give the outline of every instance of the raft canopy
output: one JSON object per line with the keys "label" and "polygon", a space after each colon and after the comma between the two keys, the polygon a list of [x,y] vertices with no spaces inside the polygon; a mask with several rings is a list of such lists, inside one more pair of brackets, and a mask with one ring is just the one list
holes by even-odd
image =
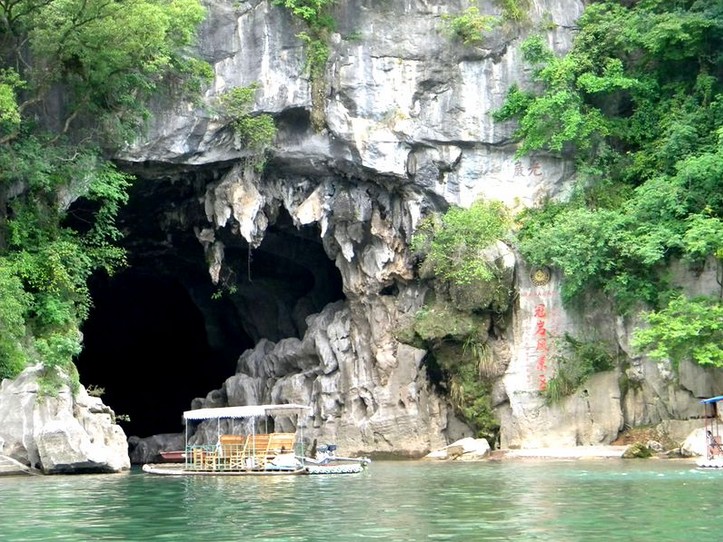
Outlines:
{"label": "raft canopy", "polygon": [[706,404],[716,403],[722,401],[723,401],[723,395],[718,395],[720,396],[717,396],[706,399],[700,401],[701,403]]}
{"label": "raft canopy", "polygon": [[212,408],[204,408],[187,411],[183,414],[185,420],[200,420],[230,418],[247,418],[278,415],[287,416],[305,414],[311,414],[311,407],[299,404],[274,404],[270,405],[254,405]]}

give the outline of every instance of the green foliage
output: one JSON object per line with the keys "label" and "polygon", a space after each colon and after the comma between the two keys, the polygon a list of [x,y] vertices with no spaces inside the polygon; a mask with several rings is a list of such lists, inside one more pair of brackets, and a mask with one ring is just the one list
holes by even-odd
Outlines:
{"label": "green foliage", "polygon": [[507,210],[500,201],[478,201],[467,209],[452,207],[443,216],[433,215],[423,220],[412,238],[412,250],[426,254],[426,259],[432,264],[436,275],[446,280],[461,284],[468,284],[475,280],[488,281],[495,279],[496,269],[482,258],[482,252],[495,242],[506,237],[511,224]]}
{"label": "green foliage", "polygon": [[174,73],[168,75],[166,79],[169,85],[169,89],[177,88],[181,97],[189,99],[196,105],[201,105],[201,99],[203,90],[213,79],[215,74],[212,66],[208,63],[202,60],[195,58],[175,58],[173,64]]}
{"label": "green foliage", "polygon": [[148,116],[147,101],[166,82],[189,76],[188,71],[182,67],[184,58],[179,51],[192,42],[196,28],[205,16],[205,10],[197,0],[90,0],[54,0],[47,2],[23,2],[28,9],[14,10],[16,3],[4,4],[4,17],[9,18],[12,33],[26,33],[36,62],[21,75],[31,86],[30,100],[44,100],[49,89],[58,84],[63,86],[70,110],[66,122],[76,118],[94,119],[91,128],[96,136],[123,140],[133,133]]}
{"label": "green foliage", "polygon": [[254,151],[262,154],[273,143],[277,130],[273,117],[267,114],[252,115],[251,112],[258,87],[256,84],[246,87],[236,87],[224,93],[220,98],[220,103],[223,113],[232,120],[234,131],[239,140],[240,144]]}
{"label": "green foliage", "polygon": [[492,379],[497,375],[492,350],[486,342],[489,320],[480,315],[456,310],[443,303],[434,302],[418,311],[408,329],[398,329],[397,339],[427,350],[431,353],[426,359],[429,378],[449,400],[457,415],[472,427],[478,437],[488,439],[493,446],[500,428],[491,405],[490,396]]}
{"label": "green foliage", "polygon": [[323,77],[325,68],[330,52],[329,48],[325,40],[314,36],[306,32],[301,32],[296,36],[307,45],[307,55],[305,67],[313,81]]}
{"label": "green foliage", "polygon": [[589,377],[596,373],[611,370],[615,367],[617,357],[610,353],[608,345],[600,341],[578,339],[566,333],[562,341],[557,345],[560,351],[555,357],[556,369],[555,375],[549,380],[543,394],[548,404],[556,403],[575,392]]}
{"label": "green foliage", "polygon": [[478,375],[485,379],[491,379],[495,376],[496,370],[495,362],[492,350],[489,344],[481,342],[472,337],[468,337],[463,346],[463,354],[476,362]]}
{"label": "green foliage", "polygon": [[723,260],[723,223],[720,218],[697,214],[693,214],[686,218],[686,228],[683,234],[682,242],[684,253],[689,260],[704,260],[708,255],[713,254],[718,260]]}
{"label": "green foliage", "polygon": [[[14,377],[29,363],[44,363],[41,392],[53,395],[64,382],[75,392],[80,382],[72,359],[79,354],[83,340],[79,329],[92,306],[86,281],[96,270],[111,273],[125,263],[124,251],[116,245],[121,236],[114,219],[126,200],[131,177],[120,172],[103,157],[109,148],[134,137],[148,113],[146,103],[160,89],[198,90],[211,73],[209,65],[183,55],[206,11],[197,0],[23,0],[0,4],[3,23],[2,62],[0,66],[0,377]],[[57,92],[62,92],[62,104],[57,99]]]}
{"label": "green foliage", "polygon": [[442,376],[441,387],[449,399],[456,413],[473,428],[478,438],[486,438],[493,447],[499,430],[499,423],[491,406],[491,381],[479,374],[479,359],[469,349],[465,349],[458,344],[445,344],[436,348],[434,352],[434,361]]}
{"label": "green foliage", "polygon": [[4,378],[12,378],[26,366],[27,358],[25,343],[27,331],[24,315],[29,311],[32,298],[23,288],[22,281],[12,270],[5,257],[0,257],[0,380]]}
{"label": "green foliage", "polygon": [[[109,272],[124,264],[124,252],[113,243],[121,236],[115,224],[115,217],[120,207],[127,199],[128,176],[115,170],[114,166],[101,160],[90,150],[55,144],[28,137],[0,147],[0,164],[4,165],[0,174],[0,187],[14,186],[24,181],[26,191],[7,200],[5,211],[9,214],[0,226],[0,247],[0,278],[11,298],[0,300],[0,324],[4,329],[1,349],[8,357],[0,356],[0,370],[7,376],[14,376],[29,362],[40,359],[49,367],[58,366],[67,370],[72,358],[80,352],[80,322],[87,317],[91,302],[86,282],[94,271],[101,268]],[[72,209],[61,206],[58,200],[60,193],[75,200],[77,204]],[[67,161],[66,156],[73,156],[73,160]]]}
{"label": "green foliage", "polygon": [[460,40],[466,45],[481,44],[485,33],[492,29],[496,22],[496,18],[492,16],[482,15],[477,7],[472,6],[467,8],[462,14],[454,16],[446,14],[442,16],[444,23],[444,30],[451,36]]}
{"label": "green foliage", "polygon": [[17,92],[25,86],[23,81],[13,68],[0,70],[0,129],[4,132],[12,131],[20,125],[21,119],[19,105],[17,102]]}
{"label": "green foliage", "polygon": [[505,20],[517,22],[521,22],[527,18],[527,13],[530,8],[530,0],[495,0],[495,3],[502,9],[503,17]]}
{"label": "green foliage", "polygon": [[334,26],[334,21],[329,12],[330,7],[334,4],[334,0],[274,0],[274,4],[282,6],[286,8],[295,16],[306,22],[310,29],[317,31],[324,29],[329,30],[333,30]]}
{"label": "green foliage", "polygon": [[297,34],[298,38],[306,44],[307,55],[305,68],[309,73],[312,95],[311,125],[317,132],[322,130],[325,124],[324,107],[326,95],[326,83],[324,77],[325,68],[330,54],[328,43],[330,34],[336,23],[329,12],[335,0],[274,0],[273,4],[283,6],[306,24],[308,31]]}
{"label": "green foliage", "polygon": [[458,415],[473,428],[480,438],[487,438],[493,446],[499,429],[499,423],[491,406],[490,396],[492,379],[497,376],[492,350],[486,342],[489,320],[481,315],[457,310],[443,303],[433,303],[417,311],[410,328],[397,330],[397,339],[427,350],[431,353],[426,362],[429,378],[449,400]]}
{"label": "green foliage", "polygon": [[433,304],[425,307],[416,313],[413,327],[414,331],[421,339],[430,343],[435,343],[446,340],[464,343],[471,341],[477,343],[479,332],[486,332],[486,326],[483,325],[485,321],[477,315],[456,310],[445,304]]}
{"label": "green foliage", "polygon": [[[520,119],[516,134],[522,141],[517,155],[541,149],[559,154],[571,152],[574,148],[577,152],[589,152],[602,137],[609,135],[610,129],[601,111],[596,107],[585,102],[584,97],[578,90],[576,76],[581,67],[578,62],[588,62],[571,55],[558,59],[549,51],[540,36],[533,36],[522,44],[523,58],[535,67],[535,79],[546,87],[546,92],[539,96],[524,93],[516,87],[512,87],[507,101],[493,116],[499,121],[515,118]],[[594,86],[594,82],[588,81],[588,86]]]}
{"label": "green foliage", "polygon": [[38,382],[39,387],[38,392],[38,398],[42,399],[46,397],[57,397],[64,386],[68,386],[73,395],[77,394],[80,388],[79,374],[74,364],[70,363],[59,365],[53,365],[45,364],[42,372],[39,377]]}
{"label": "green foliage", "polygon": [[688,299],[683,296],[676,296],[662,310],[647,312],[646,319],[650,327],[636,331],[632,345],[640,350],[645,351],[654,359],[668,359],[677,367],[681,360],[687,359],[702,365],[723,368],[723,304],[719,298],[699,297]]}
{"label": "green foliage", "polygon": [[572,51],[560,58],[551,53],[540,36],[529,39],[523,46],[524,58],[531,64],[538,91],[534,93],[511,87],[506,103],[494,114],[497,120],[516,119],[520,155],[542,150],[575,159],[577,166],[577,185],[566,203],[548,203],[546,209],[527,212],[520,219],[519,241],[522,255],[536,265],[555,265],[564,272],[563,297],[568,303],[590,291],[602,291],[615,301],[620,312],[627,312],[642,301],[656,308],[667,302],[671,291],[663,271],[672,259],[682,259],[698,265],[709,257],[722,258],[721,214],[723,210],[723,103],[723,56],[717,53],[723,46],[723,12],[711,3],[658,1],[625,3],[608,0],[589,4],[579,22],[579,30]]}

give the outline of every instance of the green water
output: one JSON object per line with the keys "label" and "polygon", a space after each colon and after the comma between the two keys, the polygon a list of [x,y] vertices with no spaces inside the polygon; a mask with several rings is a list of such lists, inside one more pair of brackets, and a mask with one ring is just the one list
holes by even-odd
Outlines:
{"label": "green water", "polygon": [[471,463],[374,462],[363,474],[328,476],[181,478],[148,475],[136,470],[122,475],[31,477],[0,477],[0,541],[249,541],[340,541],[371,540],[396,541],[635,541],[723,541],[723,471],[695,469],[690,462],[664,461],[585,460],[581,461],[518,461]]}

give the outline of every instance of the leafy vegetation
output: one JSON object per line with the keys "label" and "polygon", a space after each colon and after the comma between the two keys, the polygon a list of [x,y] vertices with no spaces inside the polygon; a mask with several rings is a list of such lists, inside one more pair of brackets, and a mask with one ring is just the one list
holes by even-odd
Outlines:
{"label": "leafy vegetation", "polygon": [[[696,327],[694,314],[676,310],[676,294],[665,269],[676,258],[697,266],[710,257],[721,266],[723,251],[721,216],[723,208],[723,60],[723,7],[717,2],[651,0],[631,3],[608,0],[589,4],[579,21],[579,30],[572,50],[562,58],[551,54],[540,37],[529,39],[522,48],[526,60],[532,65],[538,93],[512,88],[503,107],[495,115],[497,120],[516,119],[520,155],[543,151],[572,159],[577,163],[577,182],[571,198],[564,202],[551,202],[520,217],[519,247],[526,260],[535,265],[554,265],[564,272],[563,297],[567,304],[595,290],[609,296],[622,314],[646,304],[670,319],[664,325]],[[651,333],[663,338],[662,321],[653,316]],[[710,302],[709,309],[720,307],[720,298]],[[692,354],[699,362],[710,357]]]}
{"label": "leafy vegetation", "polygon": [[302,20],[307,24],[309,28],[315,31],[319,31],[323,29],[330,30],[334,29],[334,21],[329,12],[334,0],[274,0],[274,4],[283,6],[291,12],[295,16]]}
{"label": "leafy vegetation", "polygon": [[306,69],[308,70],[312,89],[312,106],[311,121],[313,128],[319,131],[325,127],[324,108],[326,83],[324,79],[325,68],[330,54],[328,43],[331,31],[335,28],[335,22],[330,12],[335,0],[274,0],[274,4],[282,6],[289,10],[294,16],[300,19],[306,24],[308,31],[300,33],[296,36],[306,44],[307,52]]}
{"label": "leafy vegetation", "polygon": [[479,9],[474,6],[467,8],[462,14],[454,16],[446,14],[442,16],[444,23],[444,30],[451,36],[460,40],[466,45],[472,45],[482,43],[484,38],[484,34],[493,28],[497,21],[495,17],[480,14]]}
{"label": "leafy vegetation", "polygon": [[98,269],[111,273],[124,263],[124,252],[116,245],[121,235],[114,221],[119,209],[126,201],[130,177],[118,171],[104,156],[108,151],[135,137],[149,115],[147,99],[164,88],[189,97],[211,73],[207,65],[178,53],[192,41],[195,29],[205,14],[198,0],[133,0],[127,1],[23,0],[0,3],[3,24],[0,29],[0,45],[3,54],[0,69],[0,377],[13,377],[29,363],[43,362],[45,376],[40,390],[51,394],[65,378],[76,387],[78,375],[72,362],[81,349],[80,326],[91,306],[86,280]]}
{"label": "leafy vegetation", "polygon": [[489,281],[496,277],[496,269],[482,258],[482,252],[497,241],[507,237],[511,222],[507,209],[501,202],[480,200],[467,209],[452,207],[443,215],[430,215],[421,222],[412,239],[412,249],[425,255],[426,260],[431,263],[437,276],[460,284],[468,284],[474,280]]}
{"label": "leafy vegetation", "polygon": [[492,380],[486,371],[489,367],[489,352],[484,352],[487,347],[479,346],[475,349],[470,349],[468,341],[465,346],[455,343],[443,343],[434,348],[431,358],[427,361],[433,381],[448,398],[457,415],[472,427],[477,438],[486,438],[494,447],[500,427],[491,405],[491,396]]}
{"label": "leafy vegetation", "polygon": [[277,130],[273,117],[269,114],[251,115],[255,94],[258,88],[257,84],[246,87],[236,87],[223,94],[220,98],[220,105],[224,115],[232,119],[232,125],[239,144],[258,154],[259,165],[263,165],[263,155],[267,148],[273,143]]}
{"label": "leafy vegetation", "polygon": [[[487,343],[490,319],[479,310],[460,310],[454,301],[448,300],[452,292],[448,291],[438,299],[430,300],[415,316],[411,332],[400,331],[399,336],[430,351],[430,356],[427,363],[431,379],[448,398],[458,416],[471,426],[479,438],[487,438],[493,447],[499,431],[499,422],[495,417],[490,398],[492,382],[499,374],[491,348]],[[473,289],[464,291],[465,297],[480,294],[486,308],[494,312],[507,304],[509,293],[506,289],[497,296],[500,270],[484,253],[495,243],[508,235],[511,223],[507,210],[501,202],[480,200],[467,209],[452,207],[444,215],[432,214],[422,221],[412,239],[412,249],[424,258],[424,265],[431,265],[435,276],[450,283],[449,291],[460,285],[472,285]]]}
{"label": "leafy vegetation", "polygon": [[718,299],[707,297],[699,297],[688,299],[682,296],[673,298],[664,309],[647,313],[646,318],[650,327],[639,331],[634,338],[633,345],[641,350],[650,349],[649,355],[655,359],[670,359],[676,367],[683,359],[693,360],[701,365],[723,368],[723,306]]}
{"label": "leafy vegetation", "polygon": [[528,11],[530,8],[530,0],[495,0],[495,3],[501,8],[503,17],[505,20],[517,22],[521,22],[527,18]]}
{"label": "leafy vegetation", "polygon": [[610,370],[614,368],[617,362],[616,356],[610,352],[609,346],[599,340],[584,340],[576,338],[566,332],[564,337],[558,341],[559,353],[555,356],[556,368],[555,374],[548,382],[543,394],[548,404],[556,403],[575,392],[589,377],[596,373]]}

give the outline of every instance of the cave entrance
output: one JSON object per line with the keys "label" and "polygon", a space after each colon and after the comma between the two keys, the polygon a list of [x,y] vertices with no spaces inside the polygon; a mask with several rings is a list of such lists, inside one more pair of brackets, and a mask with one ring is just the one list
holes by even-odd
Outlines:
{"label": "cave entrance", "polygon": [[131,419],[120,423],[128,437],[183,432],[182,412],[189,409],[194,398],[204,397],[235,373],[238,356],[264,338],[274,342],[289,336],[303,337],[306,316],[320,311],[325,305],[344,298],[340,273],[325,253],[316,224],[297,229],[285,209],[279,211],[260,246],[249,253],[248,243],[229,226],[215,231],[226,247],[222,277],[232,288],[218,288],[211,283],[204,250],[196,235],[200,227],[209,227],[202,203],[207,184],[219,178],[224,171],[208,169],[174,174],[173,178],[144,177],[135,172],[138,177],[130,191],[130,200],[117,219],[125,235],[123,243],[128,255],[128,266],[111,278],[99,273],[89,281],[94,306],[83,327],[84,349],[76,361],[82,385],[103,388],[102,400],[118,414]]}
{"label": "cave entrance", "polygon": [[[120,417],[126,434],[143,437],[158,433],[171,433],[183,431],[181,415],[194,397],[203,397],[212,389],[217,388],[235,370],[235,361],[232,356],[210,347],[203,316],[183,285],[175,277],[156,275],[129,269],[112,278],[97,275],[91,283],[94,307],[84,327],[84,349],[77,362],[81,380],[86,387],[103,388],[102,398]],[[234,342],[240,350],[251,345],[251,340],[241,332]]]}

